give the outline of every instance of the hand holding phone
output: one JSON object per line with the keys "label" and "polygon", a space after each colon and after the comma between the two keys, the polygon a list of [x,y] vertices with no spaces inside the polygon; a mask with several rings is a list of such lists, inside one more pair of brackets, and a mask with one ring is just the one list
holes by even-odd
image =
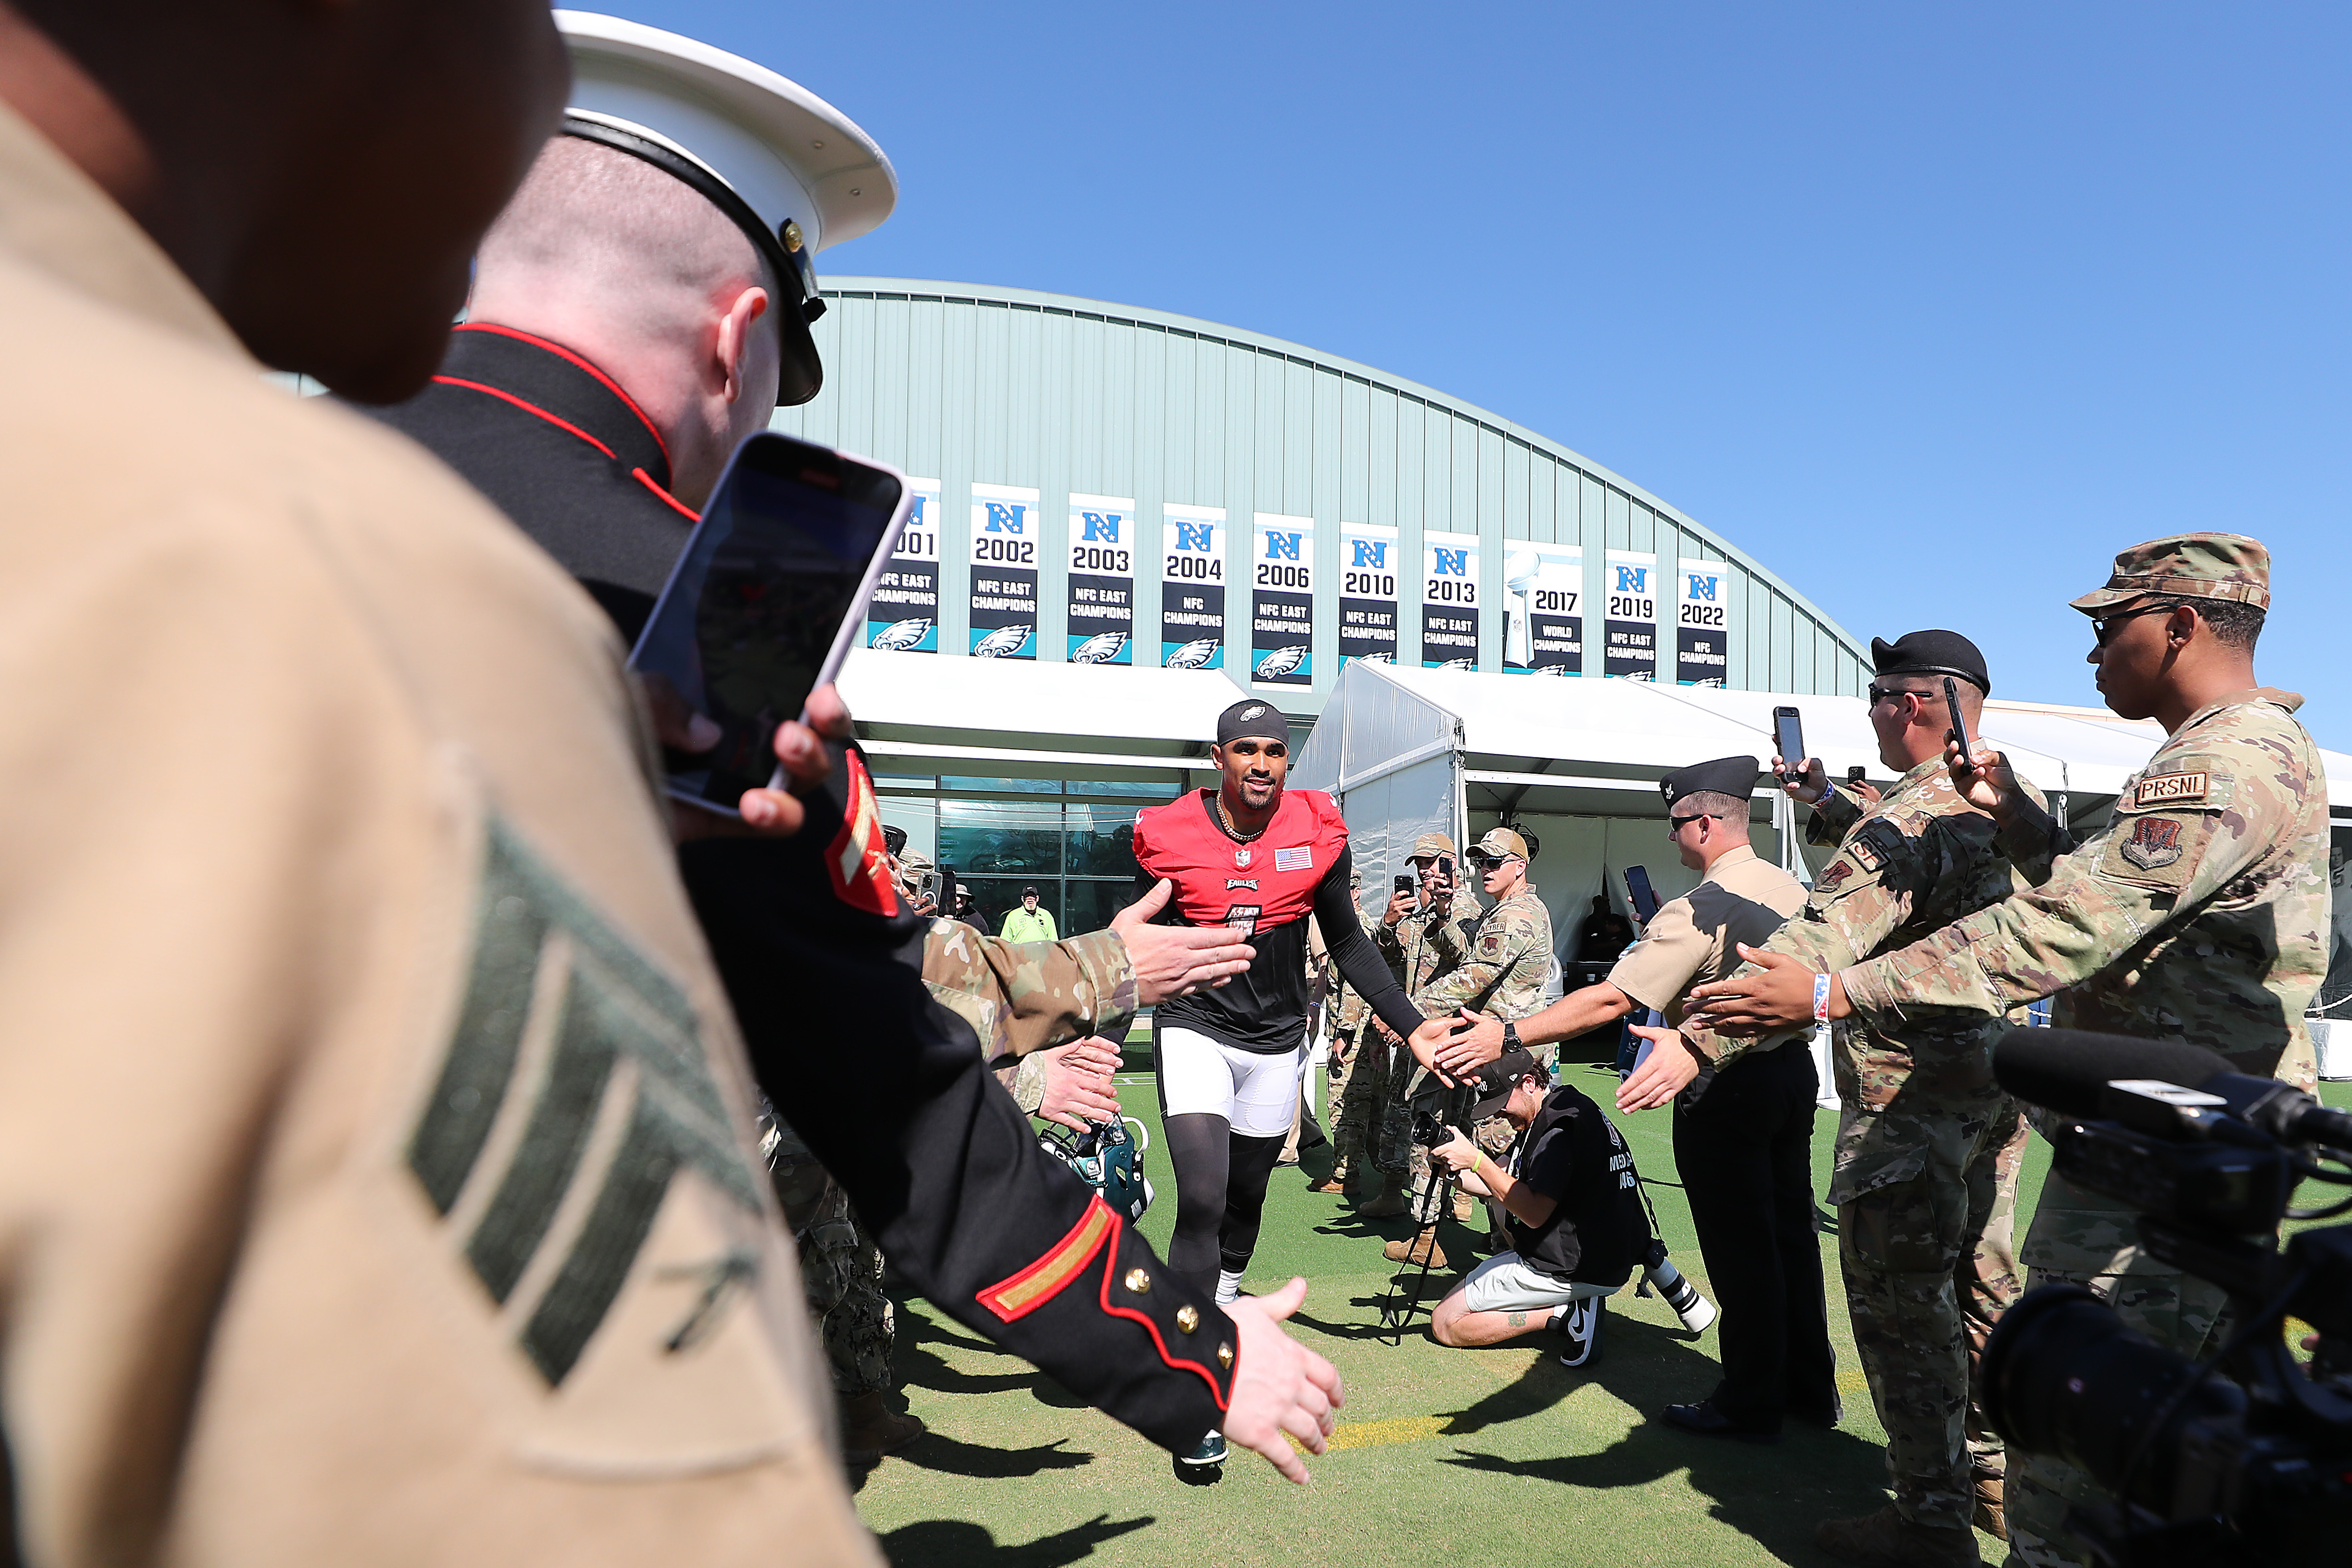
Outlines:
{"label": "hand holding phone", "polygon": [[1941,681],[1950,723],[1948,738],[1958,746],[1961,764],[1973,773],[1972,744],[1961,710],[1955,679],[1947,675]]}
{"label": "hand holding phone", "polygon": [[1654,919],[1661,904],[1650,882],[1644,866],[1635,865],[1627,868],[1623,873],[1629,904],[1637,921],[1645,926]]}
{"label": "hand holding phone", "polygon": [[1802,732],[1800,710],[1792,706],[1776,706],[1773,711],[1775,746],[1783,766],[1780,780],[1785,784],[1798,783],[1806,778],[1808,756]]}

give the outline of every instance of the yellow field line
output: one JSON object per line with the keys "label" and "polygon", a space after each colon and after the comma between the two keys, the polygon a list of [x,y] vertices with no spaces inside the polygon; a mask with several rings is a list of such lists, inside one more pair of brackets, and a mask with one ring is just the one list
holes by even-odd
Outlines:
{"label": "yellow field line", "polygon": [[[1445,1436],[1453,1417],[1444,1415],[1420,1415],[1338,1425],[1328,1443],[1332,1450],[1395,1446],[1424,1441]],[[1852,1394],[1866,1391],[1865,1376],[1858,1367],[1841,1370],[1837,1381],[1842,1393]]]}

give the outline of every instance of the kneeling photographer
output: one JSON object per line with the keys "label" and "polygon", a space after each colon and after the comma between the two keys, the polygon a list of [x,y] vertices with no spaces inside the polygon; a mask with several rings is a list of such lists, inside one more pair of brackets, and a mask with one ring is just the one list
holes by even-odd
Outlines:
{"label": "kneeling photographer", "polygon": [[1431,1333],[1440,1343],[1454,1347],[1486,1346],[1549,1328],[1568,1340],[1559,1358],[1564,1366],[1588,1366],[1596,1356],[1601,1300],[1620,1289],[1650,1255],[1652,1239],[1632,1158],[1618,1131],[1591,1099],[1570,1085],[1553,1086],[1530,1052],[1509,1051],[1473,1075],[1481,1095],[1464,1120],[1471,1124],[1499,1114],[1520,1132],[1498,1162],[1454,1128],[1451,1140],[1430,1150],[1433,1162],[1456,1175],[1465,1190],[1490,1198],[1503,1209],[1511,1248],[1482,1262],[1433,1310]]}

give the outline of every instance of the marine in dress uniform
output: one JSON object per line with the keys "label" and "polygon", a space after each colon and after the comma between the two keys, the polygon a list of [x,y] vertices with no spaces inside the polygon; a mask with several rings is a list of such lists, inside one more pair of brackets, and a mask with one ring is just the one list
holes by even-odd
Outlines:
{"label": "marine in dress uniform", "polygon": [[[1189,1451],[1223,1421],[1238,1351],[1226,1314],[1160,1265],[1144,1241],[1037,1147],[1024,1117],[988,1078],[973,1020],[986,1017],[985,1047],[1036,1048],[1111,1026],[1135,1005],[1135,975],[1116,934],[1016,948],[914,915],[879,872],[876,889],[827,872],[825,857],[869,837],[877,865],[887,864],[868,773],[854,747],[838,758],[831,803],[790,843],[719,837],[688,844],[678,860],[763,1083],[792,1131],[845,1192],[894,1266],[936,1304],[1168,1449]],[[491,321],[470,321],[454,335],[449,357],[425,395],[378,416],[447,459],[591,591],[625,637],[640,627],[696,518],[672,496],[663,436],[620,380],[570,346]],[[822,380],[804,328],[818,298],[806,254],[876,216],[874,197],[846,191],[853,180],[888,181],[887,164],[856,127],[834,114],[827,141],[870,150],[858,173],[807,168],[791,137],[817,100],[764,68],[689,40],[611,18],[558,13],[573,52],[576,93],[562,133],[650,163],[706,195],[744,231],[783,290],[782,398],[803,402]],[[928,979],[936,971],[964,1003],[946,1006]],[[865,1042],[856,1052],[809,1047],[838,1039]]]}

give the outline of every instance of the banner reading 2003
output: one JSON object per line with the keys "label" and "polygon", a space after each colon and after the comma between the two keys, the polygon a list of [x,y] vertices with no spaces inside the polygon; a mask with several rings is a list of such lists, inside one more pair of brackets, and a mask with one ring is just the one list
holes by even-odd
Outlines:
{"label": "banner reading 2003", "polygon": [[1066,658],[1073,663],[1118,665],[1132,664],[1136,526],[1132,499],[1072,494],[1069,498],[1067,548]]}
{"label": "banner reading 2003", "polygon": [[1252,563],[1253,604],[1250,678],[1256,682],[1304,688],[1310,685],[1314,600],[1314,519],[1256,512],[1254,516]]}
{"label": "banner reading 2003", "polygon": [[972,483],[969,544],[971,570],[970,653],[980,658],[1034,658],[1039,554],[1038,493],[1036,489]]}
{"label": "banner reading 2003", "polygon": [[1161,664],[1164,668],[1221,668],[1225,633],[1225,515],[1223,509],[1164,503],[1160,609]]}

